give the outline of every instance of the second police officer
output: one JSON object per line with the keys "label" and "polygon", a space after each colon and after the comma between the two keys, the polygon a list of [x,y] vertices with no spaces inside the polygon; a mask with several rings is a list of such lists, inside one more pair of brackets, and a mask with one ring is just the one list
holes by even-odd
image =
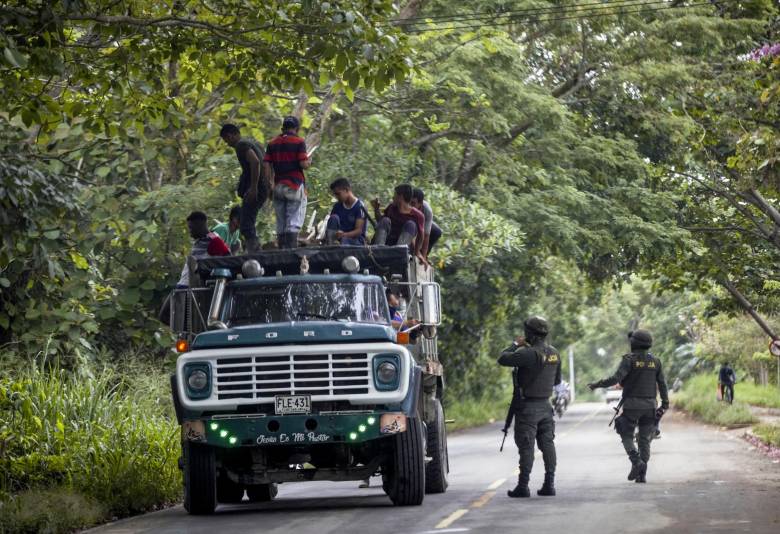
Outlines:
{"label": "second police officer", "polygon": [[514,343],[501,354],[498,363],[503,366],[513,367],[514,392],[510,409],[515,421],[514,438],[519,451],[519,474],[517,487],[507,493],[511,497],[530,497],[529,480],[534,460],[534,442],[538,443],[541,452],[545,469],[544,485],[536,494],[546,496],[555,496],[554,478],[556,467],[556,452],[554,442],[554,421],[553,410],[549,400],[553,391],[553,386],[561,383],[561,359],[556,349],[545,342],[549,329],[546,320],[534,315],[524,322],[525,337],[517,337]]}
{"label": "second police officer", "polygon": [[[646,330],[636,330],[628,334],[631,352],[623,356],[618,369],[611,377],[589,384],[590,390],[620,384],[623,386],[622,401],[623,413],[615,419],[615,428],[621,439],[632,466],[627,479],[639,483],[646,482],[647,464],[650,458],[650,447],[655,431],[655,423],[669,407],[668,391],[660,360],[648,352],[653,342],[651,333]],[[661,407],[656,409],[657,392],[661,394]],[[637,435],[638,451],[635,442],[635,431],[638,427]]]}

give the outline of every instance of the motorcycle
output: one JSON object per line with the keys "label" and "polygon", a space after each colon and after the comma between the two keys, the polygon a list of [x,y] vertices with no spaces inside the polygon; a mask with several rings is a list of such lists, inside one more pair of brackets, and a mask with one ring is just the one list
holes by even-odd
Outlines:
{"label": "motorcycle", "polygon": [[554,410],[558,417],[561,418],[563,414],[566,410],[568,406],[569,401],[568,396],[564,395],[557,395],[554,400]]}

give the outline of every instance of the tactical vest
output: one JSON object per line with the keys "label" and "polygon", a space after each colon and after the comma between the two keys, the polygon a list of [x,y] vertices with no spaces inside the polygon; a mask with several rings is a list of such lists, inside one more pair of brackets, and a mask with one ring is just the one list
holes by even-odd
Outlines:
{"label": "tactical vest", "polygon": [[552,394],[558,365],[560,364],[560,356],[555,350],[548,346],[534,348],[538,356],[538,361],[535,367],[520,370],[515,384],[521,388],[523,397],[528,398],[549,398]]}
{"label": "tactical vest", "polygon": [[645,397],[656,398],[656,377],[661,364],[659,360],[651,354],[632,353],[626,356],[631,359],[631,369],[629,373],[623,381],[623,397]]}

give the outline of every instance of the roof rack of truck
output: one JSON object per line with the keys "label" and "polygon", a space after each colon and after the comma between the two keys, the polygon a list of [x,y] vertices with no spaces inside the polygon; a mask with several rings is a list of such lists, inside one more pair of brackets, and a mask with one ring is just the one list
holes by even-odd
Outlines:
{"label": "roof rack of truck", "polygon": [[300,274],[304,256],[308,264],[308,274],[322,274],[328,272],[335,274],[344,272],[342,265],[344,258],[352,256],[358,260],[360,272],[368,271],[368,273],[385,277],[400,275],[406,278],[411,257],[407,246],[385,246],[373,245],[371,246],[322,246],[267,250],[245,255],[201,258],[197,260],[198,272],[205,281],[214,269],[229,269],[234,276],[240,273],[245,262],[249,260],[255,260],[259,262],[267,276]]}

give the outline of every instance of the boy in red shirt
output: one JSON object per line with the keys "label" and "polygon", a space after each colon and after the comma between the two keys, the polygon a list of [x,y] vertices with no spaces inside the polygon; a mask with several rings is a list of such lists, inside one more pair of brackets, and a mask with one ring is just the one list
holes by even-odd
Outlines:
{"label": "boy in red shirt", "polygon": [[304,139],[298,136],[299,122],[296,117],[288,116],[283,121],[282,134],[271,140],[267,147],[263,161],[263,170],[268,180],[272,175],[274,180],[273,201],[276,218],[277,241],[280,248],[296,248],[299,231],[304,224],[307,202],[304,171],[311,164]]}

